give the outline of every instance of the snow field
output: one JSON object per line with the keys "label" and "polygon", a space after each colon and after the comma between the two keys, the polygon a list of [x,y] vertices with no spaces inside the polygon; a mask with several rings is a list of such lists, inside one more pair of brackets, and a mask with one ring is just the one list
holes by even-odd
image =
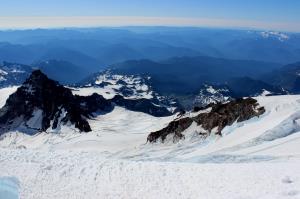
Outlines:
{"label": "snow field", "polygon": [[214,164],[210,163],[204,164],[157,162],[129,161],[110,158],[99,152],[72,152],[63,150],[49,151],[23,150],[25,149],[13,150],[1,149],[0,166],[0,171],[1,175],[8,175],[17,176],[21,183],[20,194],[20,198],[118,198],[154,198],[208,198],[212,199],[227,198],[235,199],[246,198],[259,198],[263,199],[286,198],[300,198],[300,171],[299,162],[261,163]]}
{"label": "snow field", "polygon": [[[201,128],[194,124],[184,132],[187,138],[176,143],[169,142],[165,143],[146,144],[147,135],[166,126],[176,116],[158,118],[142,113],[134,112],[117,107],[110,113],[101,115],[89,121],[94,132],[86,133],[80,133],[71,126],[63,126],[56,132],[44,132],[34,136],[30,136],[15,132],[11,132],[2,137],[0,141],[0,191],[5,188],[1,182],[1,176],[11,176],[19,187],[20,198],[33,199],[72,198],[103,198],[146,199],[183,198],[196,199],[200,198],[215,199],[225,198],[236,199],[271,199],[300,198],[300,95],[287,96],[257,97],[258,103],[266,108],[266,112],[262,116],[240,123],[235,123],[222,131],[223,137],[212,135],[204,139],[196,135],[197,129]],[[7,90],[0,89],[0,105],[5,103],[9,92],[13,92],[12,87]]]}

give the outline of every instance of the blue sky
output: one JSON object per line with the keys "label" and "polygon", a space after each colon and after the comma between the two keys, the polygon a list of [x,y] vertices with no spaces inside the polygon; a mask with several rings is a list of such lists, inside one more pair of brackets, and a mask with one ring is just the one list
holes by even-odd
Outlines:
{"label": "blue sky", "polygon": [[[130,24],[129,20],[133,17],[147,17],[149,18],[156,17],[156,20],[167,18],[171,21],[171,18],[182,18],[194,20],[195,19],[220,20],[218,23],[212,25],[218,26],[218,24],[232,26],[242,26],[245,20],[245,27],[249,25],[255,28],[255,22],[259,28],[269,24],[273,24],[274,28],[283,29],[296,29],[300,31],[300,27],[291,27],[300,24],[300,0],[0,0],[0,16],[11,17],[31,16],[40,17],[44,16],[51,17],[58,16],[62,17],[95,16],[106,16],[115,17],[126,16],[131,18],[125,18],[124,25],[137,25],[135,20]],[[184,25],[180,20],[173,25]],[[122,18],[118,18],[120,25],[122,25]],[[0,19],[0,25],[4,26],[4,22]],[[201,25],[201,20],[196,25]],[[202,25],[206,25],[209,21]]]}

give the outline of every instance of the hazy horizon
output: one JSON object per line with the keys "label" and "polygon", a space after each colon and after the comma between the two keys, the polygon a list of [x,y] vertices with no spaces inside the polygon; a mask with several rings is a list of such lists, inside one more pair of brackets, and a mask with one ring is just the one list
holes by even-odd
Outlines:
{"label": "hazy horizon", "polygon": [[300,33],[300,28],[296,24],[290,23],[274,23],[250,21],[229,20],[219,19],[184,18],[166,17],[131,17],[123,16],[119,17],[97,16],[83,16],[61,17],[58,16],[54,17],[48,17],[44,16],[40,17],[4,17],[0,16],[0,30],[15,30],[38,29],[51,29],[74,28],[113,28],[136,27],[166,27],[189,28],[205,28],[228,29],[253,30],[267,30],[272,31],[295,32]]}
{"label": "hazy horizon", "polygon": [[1,2],[0,15],[0,29],[7,29],[53,28],[82,27],[99,27],[148,26],[209,27],[218,28],[257,29],[296,32],[300,32],[300,13],[299,15],[300,2],[296,0],[289,0],[285,1],[277,0],[267,0],[263,1],[255,0],[248,2],[233,0],[228,0],[225,3],[219,0],[190,0],[186,1],[174,0],[166,0],[162,1],[156,0],[151,1],[147,0],[142,1],[136,0],[114,0],[110,1],[100,0],[88,0],[84,1],[76,0],[60,0],[44,1],[32,0],[22,1],[13,0]]}

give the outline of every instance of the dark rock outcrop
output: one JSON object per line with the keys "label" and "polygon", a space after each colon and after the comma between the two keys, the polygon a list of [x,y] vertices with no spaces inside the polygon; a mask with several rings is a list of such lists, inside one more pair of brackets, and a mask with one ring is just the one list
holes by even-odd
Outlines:
{"label": "dark rock outcrop", "polygon": [[130,100],[118,95],[111,99],[105,99],[103,96],[96,94],[89,96],[81,96],[73,95],[71,90],[50,79],[39,70],[35,70],[30,76],[16,92],[10,95],[4,107],[0,111],[0,135],[12,129],[30,129],[29,134],[34,134],[40,131],[45,131],[50,128],[55,129],[62,124],[73,124],[78,129],[83,132],[87,132],[92,130],[87,119],[95,116],[95,114],[103,114],[112,111],[115,105],[121,106],[133,111],[138,111],[150,114],[156,116],[167,116],[173,114],[166,109],[167,108],[155,106],[150,100],[144,99]]}
{"label": "dark rock outcrop", "polygon": [[[18,90],[9,97],[4,107],[0,111],[0,126],[2,130],[7,128],[18,127],[23,124],[27,127],[39,131],[44,131],[51,126],[51,121],[53,121],[53,128],[57,127],[57,122],[60,117],[62,117],[63,112],[67,112],[61,121],[65,123],[69,121],[77,127],[80,131],[84,131],[86,132],[91,130],[86,118],[90,116],[86,112],[82,111],[81,106],[73,95],[70,89],[68,89],[62,86],[55,81],[49,79],[40,71],[36,69]],[[28,122],[32,117],[37,117],[36,120],[40,120],[41,122],[32,121],[35,125],[29,125]],[[35,115],[39,111],[41,115]]]}
{"label": "dark rock outcrop", "polygon": [[154,100],[144,99],[146,98],[138,99],[126,99],[123,97],[119,95],[116,95],[115,97],[110,100],[110,101],[116,105],[123,107],[124,107],[129,110],[134,111],[142,112],[147,113],[154,116],[158,117],[169,116],[173,114],[167,109],[167,108],[156,105],[155,106],[155,102],[157,102],[158,105],[160,103],[158,102]]}
{"label": "dark rock outcrop", "polygon": [[264,113],[265,111],[264,107],[258,107],[258,104],[256,100],[252,98],[248,98],[244,99],[239,99],[223,104],[211,104],[210,106],[211,110],[207,112],[203,112],[194,117],[186,117],[177,119],[173,121],[166,127],[158,131],[150,133],[146,141],[155,142],[159,139],[161,139],[163,143],[168,135],[173,135],[173,141],[180,139],[185,137],[182,132],[188,128],[194,122],[200,127],[206,131],[199,133],[202,135],[209,135],[214,129],[216,134],[221,135],[221,131],[225,126],[232,125],[235,121],[240,122],[245,121],[253,117],[258,116]]}

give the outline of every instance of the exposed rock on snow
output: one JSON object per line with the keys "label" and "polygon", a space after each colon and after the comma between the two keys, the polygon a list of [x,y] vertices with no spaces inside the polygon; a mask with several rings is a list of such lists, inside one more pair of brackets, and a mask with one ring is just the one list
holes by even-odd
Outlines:
{"label": "exposed rock on snow", "polygon": [[115,105],[124,107],[130,110],[144,112],[156,116],[167,116],[172,114],[167,108],[158,106],[148,99],[125,99],[121,96],[117,95],[111,99],[106,99],[100,95],[96,94],[88,96],[81,96],[73,95],[70,89],[66,88],[58,83],[49,79],[40,71],[38,70],[33,72],[31,76],[27,79],[23,85],[17,89],[17,91],[8,98],[4,107],[0,111],[0,134],[14,129],[18,129],[29,134],[34,134],[40,131],[47,131],[48,128],[55,129],[62,125],[73,125],[81,131],[87,132],[92,130],[87,120],[89,118],[94,117],[97,112],[105,113],[111,111]]}
{"label": "exposed rock on snow", "polygon": [[24,83],[20,88],[7,99],[5,106],[0,111],[0,124],[1,134],[12,129],[25,127],[26,133],[33,134],[39,131],[46,131],[49,127],[56,128],[55,122],[60,116],[61,110],[64,109],[68,112],[62,121],[65,124],[69,122],[76,125],[74,126],[82,131],[89,131],[91,130],[88,123],[85,118],[89,116],[87,113],[82,111],[81,108],[70,90],[60,85],[56,82],[47,78],[48,77],[38,70],[33,72],[29,78]]}
{"label": "exposed rock on snow", "polygon": [[173,134],[173,141],[184,138],[183,132],[194,122],[199,126],[199,135],[206,136],[213,132],[216,134],[220,135],[223,128],[229,125],[232,125],[235,121],[240,122],[247,120],[260,115],[264,113],[265,111],[264,107],[257,107],[259,106],[256,99],[251,98],[245,99],[239,99],[223,104],[212,104],[210,112],[200,112],[197,116],[193,117],[186,117],[177,119],[173,121],[166,127],[161,130],[154,132],[150,133],[147,139],[150,142],[156,142],[159,138],[164,141],[168,135]]}

